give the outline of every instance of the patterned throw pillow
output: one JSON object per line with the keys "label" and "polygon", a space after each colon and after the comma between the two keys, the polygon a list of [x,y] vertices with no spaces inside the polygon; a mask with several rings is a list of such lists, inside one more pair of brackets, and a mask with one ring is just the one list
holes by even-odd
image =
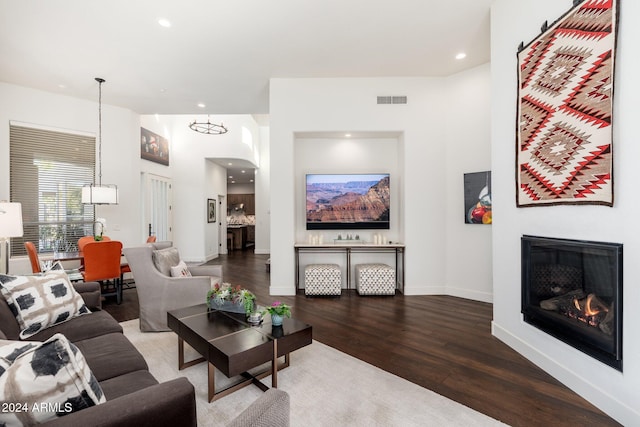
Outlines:
{"label": "patterned throw pillow", "polygon": [[180,257],[177,248],[173,247],[169,247],[164,249],[154,250],[152,254],[152,259],[155,266],[163,275],[167,276],[171,276],[171,267],[178,265],[180,261]]}
{"label": "patterned throw pillow", "polygon": [[17,426],[38,424],[102,403],[106,401],[102,389],[88,366],[82,353],[61,334],[56,334],[44,342],[0,341],[0,401],[7,404],[7,410],[0,411],[0,425]]}
{"label": "patterned throw pillow", "polygon": [[178,264],[179,265],[173,266],[171,268],[171,277],[192,277],[192,275],[187,266],[185,262],[181,260]]}
{"label": "patterned throw pillow", "polygon": [[48,327],[64,322],[76,316],[90,313],[82,298],[70,283],[65,272],[50,272],[40,276],[14,276],[0,275],[0,291],[6,300],[21,328],[20,338],[25,339]]}

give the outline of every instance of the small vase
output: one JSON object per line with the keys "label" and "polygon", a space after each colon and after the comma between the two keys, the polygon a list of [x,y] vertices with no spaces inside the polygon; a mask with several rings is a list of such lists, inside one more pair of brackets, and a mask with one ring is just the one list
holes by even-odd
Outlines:
{"label": "small vase", "polygon": [[283,322],[283,317],[280,315],[273,313],[275,314],[271,314],[271,320],[272,326],[281,326]]}

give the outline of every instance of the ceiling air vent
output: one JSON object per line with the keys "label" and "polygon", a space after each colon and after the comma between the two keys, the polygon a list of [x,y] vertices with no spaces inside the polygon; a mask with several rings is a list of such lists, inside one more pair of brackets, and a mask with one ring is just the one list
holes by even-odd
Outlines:
{"label": "ceiling air vent", "polygon": [[378,96],[377,99],[377,104],[407,104],[407,96]]}

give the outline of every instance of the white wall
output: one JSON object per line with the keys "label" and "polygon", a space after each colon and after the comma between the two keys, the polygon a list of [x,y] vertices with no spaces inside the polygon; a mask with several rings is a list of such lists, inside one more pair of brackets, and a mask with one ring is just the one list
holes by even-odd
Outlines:
{"label": "white wall", "polygon": [[[454,292],[483,300],[490,299],[491,266],[488,260],[473,263],[479,268],[476,280],[466,280],[447,271],[467,269],[468,260],[456,256],[449,262],[446,255],[466,243],[476,247],[482,253],[489,254],[491,250],[488,227],[483,230],[464,228],[457,231],[455,237],[459,242],[447,249],[449,211],[455,210],[455,202],[449,200],[449,181],[461,182],[463,172],[475,172],[456,166],[452,173],[447,169],[453,161],[456,147],[465,147],[463,156],[478,157],[477,163],[469,162],[469,167],[489,168],[487,158],[489,125],[486,116],[486,89],[489,84],[488,68],[484,67],[468,75],[478,84],[484,85],[485,90],[475,90],[465,94],[465,75],[449,78],[272,79],[270,88],[271,204],[271,235],[279,237],[271,242],[271,293],[276,294],[294,294],[295,273],[293,244],[300,239],[297,188],[295,134],[307,132],[394,132],[398,134],[397,165],[399,173],[392,177],[398,186],[399,207],[396,213],[398,221],[398,235],[406,245],[405,294],[440,294],[448,292],[447,281],[449,276],[456,279]],[[408,95],[408,105],[376,105],[377,95]],[[470,130],[463,130],[446,118],[454,113],[464,122],[480,125]],[[448,84],[456,88],[457,97],[449,99]],[[454,195],[462,200],[463,190],[459,186]],[[454,221],[460,221],[463,215],[457,212]]]}
{"label": "white wall", "polygon": [[[330,243],[340,234],[344,236],[349,233],[367,242],[373,242],[373,234],[383,234],[387,240],[404,242],[404,236],[400,234],[400,224],[402,220],[400,213],[400,177],[405,173],[398,167],[399,149],[399,137],[391,138],[385,135],[365,137],[318,136],[314,137],[297,135],[294,144],[295,214],[296,242],[309,242],[309,235],[322,236],[323,242]],[[390,173],[390,228],[386,230],[306,230],[306,199],[305,174],[339,173]],[[300,281],[304,283],[304,266],[308,264],[328,262],[338,264],[342,272],[342,278],[346,277],[346,258],[344,254],[335,254],[331,256],[325,254],[305,253],[300,255]],[[395,252],[383,254],[366,254],[352,253],[352,271],[357,263],[380,262],[395,266]],[[341,282],[346,288],[346,279]],[[353,270],[350,277],[355,277]]]}
{"label": "white wall", "polygon": [[[216,206],[216,221],[209,223],[208,218],[205,213],[204,238],[204,247],[205,259],[208,261],[217,257],[221,252],[221,243],[226,247],[226,241],[226,201],[226,197],[222,198],[223,205],[221,206],[220,195],[225,196],[226,172],[225,168],[210,160],[205,160],[205,174],[204,189],[207,199],[214,199]],[[202,212],[208,212],[208,208],[205,203],[205,207]],[[224,227],[224,233],[221,234],[221,227]]]}
{"label": "white wall", "polygon": [[317,138],[297,137],[294,146],[295,214],[296,242],[307,242],[309,234],[322,235],[325,242],[331,242],[340,231],[344,236],[347,231],[327,230],[306,231],[306,199],[305,174],[311,174],[334,173],[338,174],[353,173],[390,173],[390,230],[358,230],[352,234],[356,233],[364,240],[372,242],[374,233],[384,233],[390,239],[394,241],[404,241],[404,236],[399,235],[399,225],[401,221],[399,197],[399,176],[403,173],[398,167],[398,138]]}
{"label": "white wall", "polygon": [[[102,182],[106,184],[116,184],[120,191],[120,204],[116,206],[96,206],[96,216],[107,218],[107,234],[112,238],[122,241],[124,245],[139,244],[139,239],[142,234],[139,221],[132,221],[131,213],[139,210],[139,195],[135,190],[139,185],[139,171],[137,167],[138,149],[137,143],[139,132],[139,123],[137,115],[128,110],[103,104],[102,113]],[[9,200],[9,122],[16,121],[49,127],[55,130],[98,134],[98,102],[82,100],[18,86],[0,83],[0,200]],[[19,260],[11,260],[10,272],[17,274],[31,272],[27,258]],[[96,99],[98,92],[96,83]],[[103,90],[109,90],[106,85]],[[134,187],[132,192],[129,187]]]}
{"label": "white wall", "polygon": [[[129,110],[102,103],[102,182],[119,185],[120,205],[96,207],[96,216],[107,218],[107,233],[112,238],[122,241],[124,246],[140,245],[147,234],[142,220],[141,173],[152,173],[173,179],[174,217],[174,242],[185,260],[201,262],[218,255],[218,235],[206,221],[206,198],[217,198],[217,194],[226,194],[226,176],[223,168],[207,165],[207,158],[222,157],[239,158],[256,161],[260,149],[260,129],[251,115],[222,116],[223,121],[230,130],[228,134],[220,136],[201,135],[190,130],[187,126],[194,116],[140,116]],[[98,134],[98,102],[82,100],[0,82],[0,200],[9,200],[9,121],[15,121],[49,127],[55,130]],[[139,143],[141,126],[168,138],[170,143],[170,167],[140,159]],[[17,274],[31,272],[27,257],[11,260],[10,271]],[[252,135],[254,148],[242,142],[242,127],[246,127]],[[108,85],[103,87],[104,92],[108,91]]]}
{"label": "white wall", "polygon": [[[640,317],[635,314],[640,295],[640,289],[636,284],[640,271],[640,237],[635,233],[640,205],[637,188],[637,161],[640,157],[640,146],[637,142],[637,100],[640,93],[640,85],[635,72],[640,62],[634,43],[640,38],[640,28],[636,23],[640,18],[640,3],[631,1],[622,2],[619,26],[614,99],[614,160],[615,206],[559,206],[518,209],[515,205],[515,134],[517,71],[516,49],[521,40],[527,43],[539,34],[540,25],[546,20],[552,22],[572,7],[572,0],[523,0],[516,2],[509,0],[496,0],[492,8],[491,114],[494,224],[493,228],[494,334],[502,340],[624,425],[640,425],[640,415],[637,404],[640,400],[640,341],[636,338],[640,330]],[[624,273],[623,344],[624,372],[620,373],[523,322],[520,310],[520,239],[523,234],[624,243]]]}
{"label": "white wall", "polygon": [[446,78],[447,93],[446,136],[446,197],[444,206],[446,222],[446,294],[488,302],[492,301],[493,294],[492,277],[492,256],[491,241],[492,225],[464,224],[464,174],[491,170],[490,129],[490,65],[486,64]]}
{"label": "white wall", "polygon": [[262,126],[259,128],[260,142],[260,166],[256,171],[254,186],[255,193],[256,220],[254,253],[259,254],[270,254],[270,249],[271,242],[270,235],[271,231],[270,226],[271,217],[270,206],[271,193],[270,178],[270,156],[269,127]]}
{"label": "white wall", "polygon": [[[218,195],[227,195],[226,169],[207,159],[218,158],[236,158],[255,162],[260,148],[259,139],[260,133],[258,125],[251,115],[232,115],[216,116],[215,120],[222,121],[230,131],[224,135],[205,135],[193,131],[187,126],[195,117],[184,115],[162,115],[158,116],[141,116],[143,127],[169,138],[170,147],[170,171],[173,182],[173,245],[179,248],[181,257],[188,262],[203,262],[216,258],[219,253],[219,243],[218,223],[207,223],[206,209],[207,199],[211,198],[218,200]],[[242,141],[242,128],[251,132],[254,146],[249,146]],[[143,161],[142,168],[153,166],[152,162]]]}

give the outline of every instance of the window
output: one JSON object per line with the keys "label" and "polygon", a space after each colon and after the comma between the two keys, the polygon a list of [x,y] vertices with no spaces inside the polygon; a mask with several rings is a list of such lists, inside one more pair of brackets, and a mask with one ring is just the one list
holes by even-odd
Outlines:
{"label": "window", "polygon": [[74,134],[10,124],[10,201],[22,203],[24,237],[11,239],[11,255],[26,255],[24,241],[32,241],[40,252],[76,250],[78,237],[92,234],[95,215],[94,206],[81,204],[81,189],[83,185],[94,182],[95,166],[95,137],[79,134]]}

